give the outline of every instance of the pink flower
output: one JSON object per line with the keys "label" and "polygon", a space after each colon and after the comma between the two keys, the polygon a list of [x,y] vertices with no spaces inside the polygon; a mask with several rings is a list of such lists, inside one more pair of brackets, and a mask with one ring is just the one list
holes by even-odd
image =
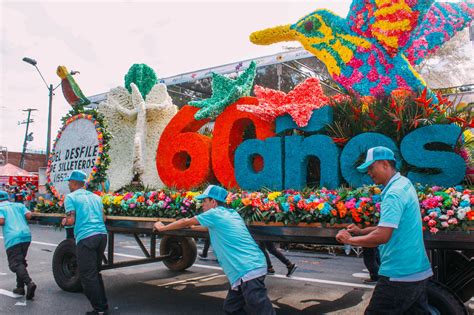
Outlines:
{"label": "pink flower", "polygon": [[134,207],[135,209],[136,204],[135,203],[131,203],[130,205],[129,203],[129,208],[133,209]]}
{"label": "pink flower", "polygon": [[452,210],[448,210],[447,213],[448,216],[453,216],[454,215],[454,211]]}
{"label": "pink flower", "polygon": [[439,230],[437,228],[433,227],[430,229],[430,231],[431,233],[436,234]]}
{"label": "pink flower", "polygon": [[430,221],[430,217],[429,216],[425,216],[423,219],[423,221],[427,222]]}
{"label": "pink flower", "polygon": [[449,227],[449,223],[444,221],[444,222],[441,223],[441,226],[445,228]]}
{"label": "pink flower", "polygon": [[438,215],[437,214],[435,211],[432,212],[428,215],[432,218],[437,218]]}
{"label": "pink flower", "polygon": [[451,218],[453,219],[449,219],[448,222],[450,224],[456,225],[458,222],[456,218]]}
{"label": "pink flower", "polygon": [[432,227],[436,226],[437,222],[434,220],[430,220],[428,223],[429,226]]}

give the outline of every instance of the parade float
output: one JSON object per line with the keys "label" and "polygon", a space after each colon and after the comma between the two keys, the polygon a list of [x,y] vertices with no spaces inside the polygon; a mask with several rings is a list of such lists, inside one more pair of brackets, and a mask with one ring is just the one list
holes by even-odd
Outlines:
{"label": "parade float", "polygon": [[[239,72],[234,78],[212,73],[212,97],[192,101],[178,109],[152,69],[144,64],[133,65],[125,77],[124,87],[113,88],[94,109],[64,66],[57,69],[63,80],[63,93],[72,107],[54,144],[48,167],[48,185],[55,199],[39,201],[36,215],[40,220],[53,222],[62,216],[62,202],[68,190],[64,180],[73,169],[80,169],[90,175],[85,186],[102,197],[109,232],[108,255],[104,259],[104,269],[161,261],[171,270],[185,270],[196,260],[196,247],[192,237],[207,237],[207,232],[199,228],[168,232],[161,238],[160,255],[156,254],[156,235],[152,231],[153,221],[167,222],[199,214],[201,204],[193,198],[209,183],[219,184],[230,190],[226,203],[241,214],[256,239],[278,241],[335,245],[336,230],[352,222],[365,226],[377,224],[380,209],[381,189],[373,184],[368,176],[357,172],[356,167],[364,160],[367,149],[381,144],[395,151],[398,169],[414,183],[418,192],[426,246],[430,250],[435,278],[445,285],[433,284],[430,290],[430,303],[440,310],[459,311],[459,299],[468,301],[474,290],[473,257],[474,196],[467,175],[472,168],[472,112],[459,111],[442,95],[432,91],[414,67],[471,22],[474,12],[473,5],[425,2],[355,1],[345,19],[325,10],[317,10],[294,23],[254,32],[249,37],[254,44],[266,45],[281,41],[298,41],[324,65],[340,93],[327,93],[317,78],[306,79],[287,92],[254,84],[259,65],[255,62],[240,62]],[[81,287],[73,267],[74,242],[66,239],[56,250],[53,262],[56,282],[63,289],[73,291]],[[135,261],[114,262],[114,233],[132,233],[146,257]],[[150,234],[150,249],[145,248],[138,233]]]}

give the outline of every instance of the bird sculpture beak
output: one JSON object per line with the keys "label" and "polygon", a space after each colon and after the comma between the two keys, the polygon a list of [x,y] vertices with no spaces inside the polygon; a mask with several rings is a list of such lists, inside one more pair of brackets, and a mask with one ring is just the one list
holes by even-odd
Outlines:
{"label": "bird sculpture beak", "polygon": [[250,35],[250,41],[255,44],[262,45],[269,45],[275,43],[286,41],[292,41],[296,40],[297,36],[297,32],[291,28],[291,24],[287,24],[289,25],[284,25],[266,29],[254,32]]}

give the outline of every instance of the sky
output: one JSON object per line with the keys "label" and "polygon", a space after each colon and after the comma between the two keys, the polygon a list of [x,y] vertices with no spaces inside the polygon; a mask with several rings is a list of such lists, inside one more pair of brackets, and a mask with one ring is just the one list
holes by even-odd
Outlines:
{"label": "sky", "polygon": [[[0,76],[0,146],[6,146],[9,151],[21,151],[25,132],[25,125],[18,125],[18,121],[26,120],[27,115],[22,109],[33,108],[38,110],[32,114],[34,121],[29,128],[34,134],[34,140],[29,143],[28,149],[46,150],[48,106],[48,89],[33,66],[22,61],[23,56],[33,58],[48,84],[56,85],[61,81],[55,72],[58,65],[64,65],[70,70],[81,71],[75,78],[85,95],[94,95],[106,92],[115,87],[124,85],[124,76],[133,63],[145,63],[154,69],[158,77],[162,78],[242,60],[274,54],[284,50],[283,46],[298,46],[297,43],[276,44],[269,46],[256,46],[247,39],[251,32],[273,26],[292,23],[316,9],[327,8],[344,17],[349,9],[350,1],[216,1],[212,2],[196,1],[101,1],[0,1],[1,27],[0,51],[1,55]],[[51,135],[53,141],[61,125],[60,120],[70,109],[59,87],[55,92],[53,102]]]}

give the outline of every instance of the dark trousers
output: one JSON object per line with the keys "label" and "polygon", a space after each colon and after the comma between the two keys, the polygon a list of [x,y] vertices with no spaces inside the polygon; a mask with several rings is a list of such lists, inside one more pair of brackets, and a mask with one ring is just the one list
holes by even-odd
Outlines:
{"label": "dark trousers", "polygon": [[284,264],[288,267],[291,263],[290,260],[289,260],[275,247],[274,242],[270,241],[263,241],[258,243],[258,244],[260,248],[264,254],[266,259],[267,265],[268,268],[272,268],[273,266],[268,253],[269,252]]}
{"label": "dark trousers", "polygon": [[233,314],[238,315],[243,314],[247,314],[247,311],[243,308],[246,306],[250,314],[265,315],[271,315],[275,314],[272,304],[267,295],[267,290],[264,282],[265,276],[264,276],[244,282],[235,290],[230,289],[224,303],[224,312],[227,314]]}
{"label": "dark trousers", "polygon": [[31,282],[31,278],[29,276],[27,269],[27,265],[26,258],[29,246],[30,246],[30,242],[24,242],[15,245],[11,247],[6,250],[8,260],[9,268],[12,272],[16,274],[17,288],[23,288],[27,284]]}
{"label": "dark trousers", "polygon": [[86,296],[94,309],[99,312],[107,310],[108,306],[102,275],[100,273],[103,254],[106,247],[107,237],[105,234],[98,234],[81,240],[77,245],[77,264],[83,289]]}
{"label": "dark trousers", "polygon": [[428,303],[426,291],[426,284],[429,279],[413,282],[402,282],[390,281],[388,277],[380,276],[375,288],[370,302],[365,312],[366,315],[379,314],[430,314],[428,307]]}
{"label": "dark trousers", "polygon": [[380,265],[380,260],[379,251],[377,247],[372,248],[368,248],[364,247],[362,252],[364,264],[368,270],[370,275],[371,280],[377,280],[378,278],[378,273]]}
{"label": "dark trousers", "polygon": [[205,239],[204,248],[203,246],[202,254],[203,256],[207,257],[209,248],[210,248],[210,239]]}

